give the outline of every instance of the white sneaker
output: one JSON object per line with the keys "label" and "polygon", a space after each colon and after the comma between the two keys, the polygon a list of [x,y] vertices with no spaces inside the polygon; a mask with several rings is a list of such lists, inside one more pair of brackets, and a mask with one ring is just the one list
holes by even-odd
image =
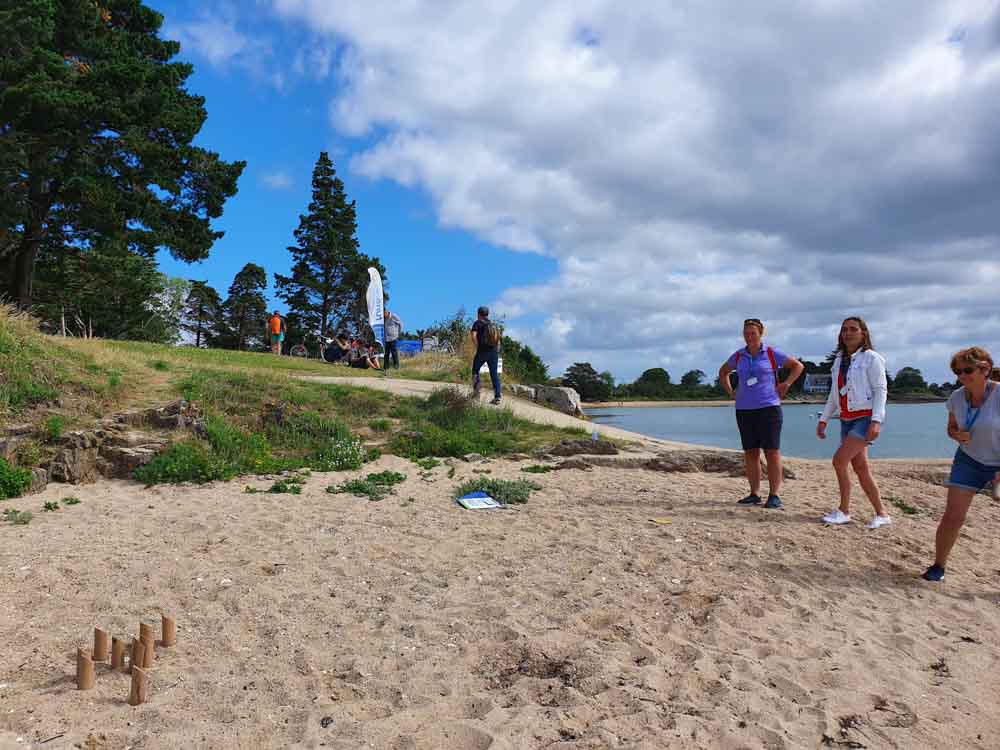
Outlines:
{"label": "white sneaker", "polygon": [[821,518],[825,524],[840,525],[849,523],[851,520],[851,515],[843,513],[839,508]]}
{"label": "white sneaker", "polygon": [[874,516],[871,521],[866,524],[866,528],[871,529],[876,529],[882,526],[890,525],[892,522],[891,517],[887,516]]}

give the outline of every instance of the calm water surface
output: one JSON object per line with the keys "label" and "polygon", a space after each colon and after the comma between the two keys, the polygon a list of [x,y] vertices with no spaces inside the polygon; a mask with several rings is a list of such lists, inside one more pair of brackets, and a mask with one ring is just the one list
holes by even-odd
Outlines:
{"label": "calm water surface", "polygon": [[[647,408],[626,408],[588,409],[587,413],[595,422],[611,425],[657,438],[735,449],[741,448],[733,407],[651,407]],[[924,404],[889,404],[881,435],[869,451],[871,458],[951,458],[957,445],[946,436],[947,413],[944,403]],[[832,456],[839,443],[839,421],[833,420],[828,426],[826,440],[821,441],[814,436],[821,404],[783,406],[782,454],[804,458],[827,458]]]}

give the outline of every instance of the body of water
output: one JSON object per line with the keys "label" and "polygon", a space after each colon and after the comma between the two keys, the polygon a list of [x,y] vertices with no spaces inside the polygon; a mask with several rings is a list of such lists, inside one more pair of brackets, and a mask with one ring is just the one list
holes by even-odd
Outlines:
{"label": "body of water", "polygon": [[[741,448],[734,407],[642,407],[590,409],[586,412],[596,423],[610,425],[656,438],[734,449]],[[871,458],[951,458],[957,445],[946,436],[947,412],[944,403],[890,404],[880,437],[868,451]],[[827,426],[827,439],[820,441],[815,434],[818,413],[822,410],[822,404],[783,405],[782,454],[804,458],[830,458],[840,443],[840,421],[834,420]]]}

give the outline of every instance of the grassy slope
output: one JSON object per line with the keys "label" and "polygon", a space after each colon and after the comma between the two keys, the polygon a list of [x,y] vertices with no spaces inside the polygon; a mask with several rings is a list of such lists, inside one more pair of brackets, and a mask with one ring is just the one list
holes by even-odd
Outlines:
{"label": "grassy slope", "polygon": [[[336,367],[317,361],[253,353],[170,347],[145,343],[55,338],[39,334],[31,320],[0,306],[0,384],[6,399],[0,403],[0,422],[31,421],[40,426],[56,417],[65,429],[85,424],[116,410],[162,403],[183,395],[211,417],[209,441],[193,441],[164,475],[183,480],[186,464],[192,465],[190,478],[211,479],[301,465],[330,468],[329,445],[354,438],[381,445],[382,449],[405,456],[456,456],[471,452],[495,455],[526,450],[582,433],[538,425],[515,418],[506,410],[484,409],[450,394],[440,394],[427,401],[366,389],[298,381],[294,375],[310,373],[381,377],[378,373]],[[436,381],[454,381],[463,375],[461,358],[432,355],[408,360],[401,375]],[[45,445],[26,448],[19,462],[29,466],[45,458]]]}

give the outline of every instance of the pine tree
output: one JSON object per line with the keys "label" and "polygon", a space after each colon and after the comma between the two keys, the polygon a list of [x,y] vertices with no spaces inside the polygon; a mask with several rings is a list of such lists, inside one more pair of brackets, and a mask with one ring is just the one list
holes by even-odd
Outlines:
{"label": "pine tree", "polygon": [[194,336],[194,346],[198,348],[212,346],[214,341],[218,336],[218,323],[221,315],[222,303],[218,292],[205,281],[192,281],[185,303],[183,322],[180,328]]}
{"label": "pine tree", "polygon": [[137,0],[9,0],[0,4],[0,185],[0,294],[8,294],[23,308],[36,301],[33,292],[36,262],[48,237],[67,227],[81,245],[48,245],[47,253],[72,253],[108,242],[135,256],[150,259],[162,248],[183,261],[206,259],[213,242],[221,236],[210,223],[221,214],[224,201],[233,195],[245,162],[225,163],[217,154],[192,144],[207,117],[203,98],[190,94],[184,86],[193,69],[189,64],[170,61],[179,51],[179,43],[159,38],[163,17]]}
{"label": "pine tree", "polygon": [[222,348],[243,350],[260,345],[264,341],[265,329],[267,321],[267,307],[263,293],[267,286],[266,273],[262,267],[248,262],[235,277],[228,291],[228,296],[222,307],[222,319],[219,343]]}
{"label": "pine tree", "polygon": [[326,152],[321,152],[314,168],[312,179],[312,200],[294,233],[296,244],[288,248],[294,260],[290,275],[275,274],[277,296],[287,303],[289,311],[286,323],[289,337],[298,340],[317,333],[327,337],[337,328],[344,328],[353,333],[360,333],[367,318],[365,298],[368,280],[367,267],[378,267],[386,286],[385,270],[376,259],[370,259],[359,251],[355,202],[347,200],[343,182],[338,178],[332,162]]}

